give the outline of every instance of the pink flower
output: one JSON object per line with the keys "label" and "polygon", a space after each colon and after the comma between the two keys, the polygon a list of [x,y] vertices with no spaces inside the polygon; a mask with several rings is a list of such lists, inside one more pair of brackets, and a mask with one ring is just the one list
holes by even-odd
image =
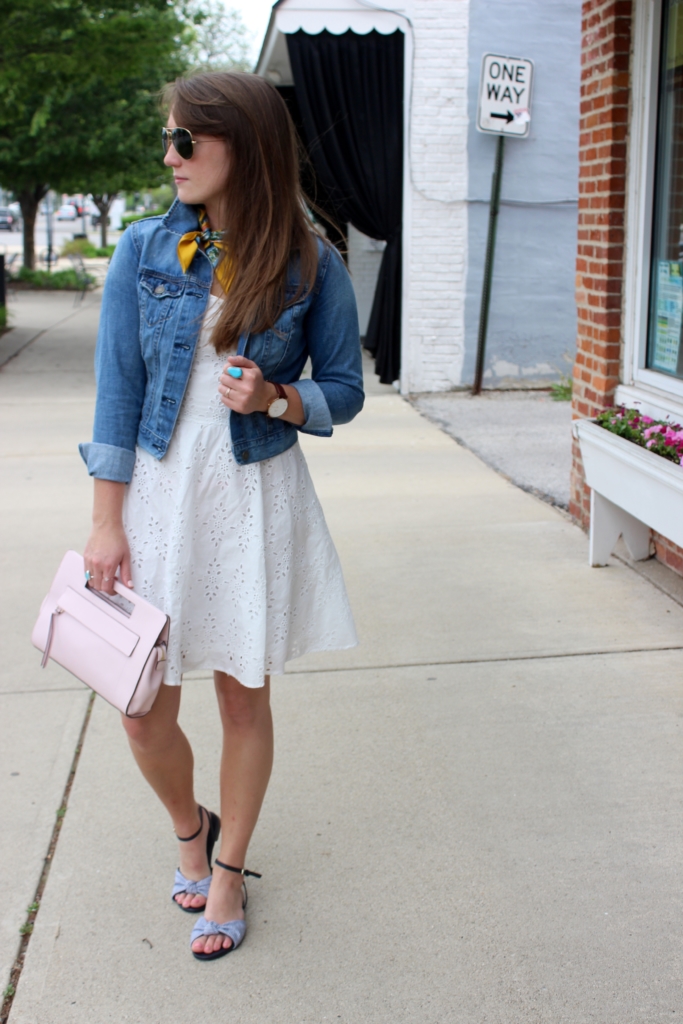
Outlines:
{"label": "pink flower", "polygon": [[643,415],[642,414],[641,419],[643,423],[650,424],[654,422],[654,420],[650,417]]}

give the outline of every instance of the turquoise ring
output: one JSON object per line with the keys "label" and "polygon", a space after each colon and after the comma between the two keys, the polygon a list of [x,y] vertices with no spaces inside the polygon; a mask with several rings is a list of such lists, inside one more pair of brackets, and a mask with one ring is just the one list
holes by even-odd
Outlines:
{"label": "turquoise ring", "polygon": [[242,368],[238,367],[230,367],[227,371],[228,374],[234,378],[238,379],[242,377],[243,373]]}
{"label": "turquoise ring", "polygon": [[85,573],[85,578],[86,582],[89,582],[90,581],[92,577],[90,572],[88,569]]}

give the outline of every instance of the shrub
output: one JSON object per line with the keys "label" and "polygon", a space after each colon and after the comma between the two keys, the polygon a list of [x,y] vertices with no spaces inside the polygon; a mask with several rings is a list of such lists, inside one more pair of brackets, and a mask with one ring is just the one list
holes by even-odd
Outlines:
{"label": "shrub", "polygon": [[65,242],[61,251],[61,256],[75,255],[79,255],[83,257],[90,258],[94,257],[97,251],[96,247],[86,238],[79,238]]}
{"label": "shrub", "polygon": [[[43,270],[31,270],[25,267],[21,267],[17,274],[13,276],[13,280],[25,283],[33,288],[52,290],[82,290],[82,281],[74,269],[63,270],[51,273]],[[95,278],[87,274],[88,288],[95,284]]]}
{"label": "shrub", "polygon": [[160,216],[167,212],[166,210],[158,208],[142,213],[133,213],[122,216],[121,221],[122,230],[124,229],[132,223],[139,220],[154,216]]}
{"label": "shrub", "polygon": [[108,245],[104,248],[95,246],[88,240],[84,238],[79,238],[68,241],[62,246],[61,256],[75,255],[79,255],[85,258],[105,257],[110,258],[114,251],[115,245]]}

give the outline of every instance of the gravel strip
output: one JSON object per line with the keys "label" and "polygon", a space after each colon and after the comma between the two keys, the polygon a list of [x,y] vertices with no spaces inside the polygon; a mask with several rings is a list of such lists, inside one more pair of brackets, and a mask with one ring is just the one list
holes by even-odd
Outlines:
{"label": "gravel strip", "polygon": [[564,509],[568,508],[571,461],[571,413],[570,402],[555,402],[546,391],[487,391],[474,398],[467,391],[415,396],[410,400],[423,415],[440,426],[444,431],[518,486]]}

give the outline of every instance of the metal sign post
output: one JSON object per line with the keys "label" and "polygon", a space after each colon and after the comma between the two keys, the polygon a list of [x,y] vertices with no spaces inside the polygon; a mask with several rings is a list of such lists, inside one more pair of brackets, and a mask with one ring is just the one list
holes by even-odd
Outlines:
{"label": "metal sign post", "polygon": [[530,128],[530,103],[533,72],[533,64],[530,60],[485,53],[482,62],[477,119],[477,129],[483,133],[498,135],[494,170],[492,182],[487,240],[479,324],[475,372],[472,394],[477,396],[481,391],[484,369],[487,332],[502,177],[505,136],[528,137]]}
{"label": "metal sign post", "polygon": [[45,198],[46,221],[47,239],[47,266],[48,272],[51,272],[52,266],[53,239],[52,202],[50,190],[48,191]]}

